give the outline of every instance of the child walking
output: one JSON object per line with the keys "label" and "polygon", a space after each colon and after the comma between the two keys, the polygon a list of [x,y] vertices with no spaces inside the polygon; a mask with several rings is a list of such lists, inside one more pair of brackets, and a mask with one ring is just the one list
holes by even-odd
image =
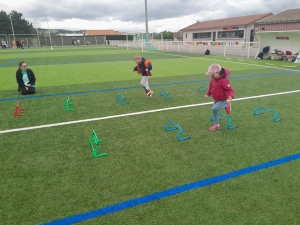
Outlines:
{"label": "child walking", "polygon": [[211,94],[214,100],[214,101],[212,109],[213,113],[214,121],[215,124],[209,129],[213,131],[221,129],[220,128],[219,119],[218,115],[218,111],[219,111],[225,108],[227,114],[231,114],[231,102],[234,97],[234,91],[229,82],[228,77],[230,73],[229,69],[223,68],[218,64],[212,64],[209,68],[207,73],[205,74],[211,76],[211,78],[208,90],[205,97],[208,98]]}
{"label": "child walking", "polygon": [[152,97],[153,93],[150,89],[148,82],[149,77],[152,75],[150,71],[151,69],[152,71],[152,65],[151,61],[141,57],[141,56],[137,54],[137,55],[134,56],[134,61],[138,64],[136,65],[138,66],[134,67],[133,72],[137,72],[137,73],[142,75],[142,79],[140,83],[142,87],[145,91],[147,96],[150,98]]}

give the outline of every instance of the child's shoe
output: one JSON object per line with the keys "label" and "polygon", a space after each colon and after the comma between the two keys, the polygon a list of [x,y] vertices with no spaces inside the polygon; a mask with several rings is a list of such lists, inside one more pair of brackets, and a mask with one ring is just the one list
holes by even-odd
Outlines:
{"label": "child's shoe", "polygon": [[217,124],[214,125],[211,127],[210,128],[211,131],[220,130],[220,125],[215,125]]}
{"label": "child's shoe", "polygon": [[225,108],[227,114],[230,114],[231,112],[231,102],[227,101]]}
{"label": "child's shoe", "polygon": [[149,89],[146,94],[149,98],[151,98],[153,94],[153,93],[154,92]]}

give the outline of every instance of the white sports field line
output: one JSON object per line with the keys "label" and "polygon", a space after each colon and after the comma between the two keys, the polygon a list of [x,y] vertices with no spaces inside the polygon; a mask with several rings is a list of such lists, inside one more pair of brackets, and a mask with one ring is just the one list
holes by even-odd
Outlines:
{"label": "white sports field line", "polygon": [[160,54],[164,55],[177,56],[185,58],[189,58],[203,60],[217,61],[231,63],[236,64],[249,65],[259,67],[269,68],[276,69],[291,71],[293,71],[300,72],[300,70],[295,70],[286,68],[270,66],[257,64],[253,64],[244,62],[235,62],[227,60],[223,60],[215,59],[201,57],[195,57],[179,55],[172,54],[162,53],[153,52],[153,54]]}
{"label": "white sports field line", "polygon": [[284,67],[288,67],[293,68],[298,66],[295,66],[283,65]]}
{"label": "white sports field line", "polygon": [[[213,103],[211,102],[207,102],[205,103],[194,104],[165,108],[136,112],[124,114],[115,115],[103,117],[95,118],[65,122],[43,125],[28,127],[22,128],[18,128],[0,131],[0,135],[1,134],[24,131],[31,130],[46,128],[60,126],[73,124],[89,122],[103,120],[118,118],[137,115],[152,113],[165,111],[178,109],[194,107],[199,106],[210,105]],[[234,101],[240,101],[249,99],[253,99],[266,97],[275,96],[294,93],[300,92],[300,90],[293,90],[295,91],[282,92],[270,94],[246,97],[242,98],[234,99]]]}

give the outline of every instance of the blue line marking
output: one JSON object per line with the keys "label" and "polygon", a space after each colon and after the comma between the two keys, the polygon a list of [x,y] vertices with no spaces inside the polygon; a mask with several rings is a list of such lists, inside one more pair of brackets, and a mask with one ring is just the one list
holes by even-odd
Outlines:
{"label": "blue line marking", "polygon": [[[81,94],[96,93],[125,90],[135,89],[139,89],[142,87],[140,86],[130,86],[128,87],[118,88],[114,88],[99,90],[92,90],[77,92],[68,92],[57,94],[46,94],[37,96],[37,95],[24,96],[20,97],[12,98],[4,98],[0,99],[0,102],[8,101],[12,101],[26,99],[37,98],[52,97],[56,97],[75,94]],[[299,74],[300,72],[296,71],[292,71],[294,72],[278,72],[270,74],[255,74],[247,76],[231,76],[230,79],[242,79],[255,77],[274,76],[282,74]],[[155,87],[159,87],[175,85],[187,84],[203,82],[203,83],[207,83],[210,81],[208,80],[190,80],[192,81],[180,82],[174,82],[163,84],[153,84],[150,86]]]}
{"label": "blue line marking", "polygon": [[8,65],[12,62],[13,62],[19,58],[20,58],[25,55],[29,53],[31,51],[28,51],[18,56],[3,64],[2,63],[2,67],[4,67]]}
{"label": "blue line marking", "polygon": [[159,192],[145,196],[129,200],[88,212],[76,215],[53,221],[45,224],[46,225],[68,225],[81,222],[117,212],[123,210],[154,201],[155,201],[171,196],[175,195],[195,189],[201,188],[225,181],[234,178],[251,173],[255,172],[272,167],[287,163],[288,162],[296,160],[300,158],[300,152],[286,157],[271,161],[260,164],[250,167],[245,168],[225,174],[191,183],[176,187],[172,188]]}

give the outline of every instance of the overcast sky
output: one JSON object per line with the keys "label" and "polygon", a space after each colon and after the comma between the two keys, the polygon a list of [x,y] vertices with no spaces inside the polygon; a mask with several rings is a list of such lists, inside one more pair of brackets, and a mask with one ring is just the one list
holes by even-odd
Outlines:
{"label": "overcast sky", "polygon": [[[0,0],[0,9],[8,13],[15,10],[23,14],[24,18],[33,23],[34,27],[47,28],[47,17],[49,21],[49,29],[56,29],[81,30],[84,29],[112,29],[117,31],[140,32],[145,31],[145,0],[52,0],[48,1],[40,0],[15,0],[11,1],[5,0]],[[149,32],[159,32],[164,30],[177,31],[196,22],[197,20],[202,21],[224,18],[265,13],[271,12],[275,14],[288,9],[300,8],[300,0],[147,0],[148,10]]]}

